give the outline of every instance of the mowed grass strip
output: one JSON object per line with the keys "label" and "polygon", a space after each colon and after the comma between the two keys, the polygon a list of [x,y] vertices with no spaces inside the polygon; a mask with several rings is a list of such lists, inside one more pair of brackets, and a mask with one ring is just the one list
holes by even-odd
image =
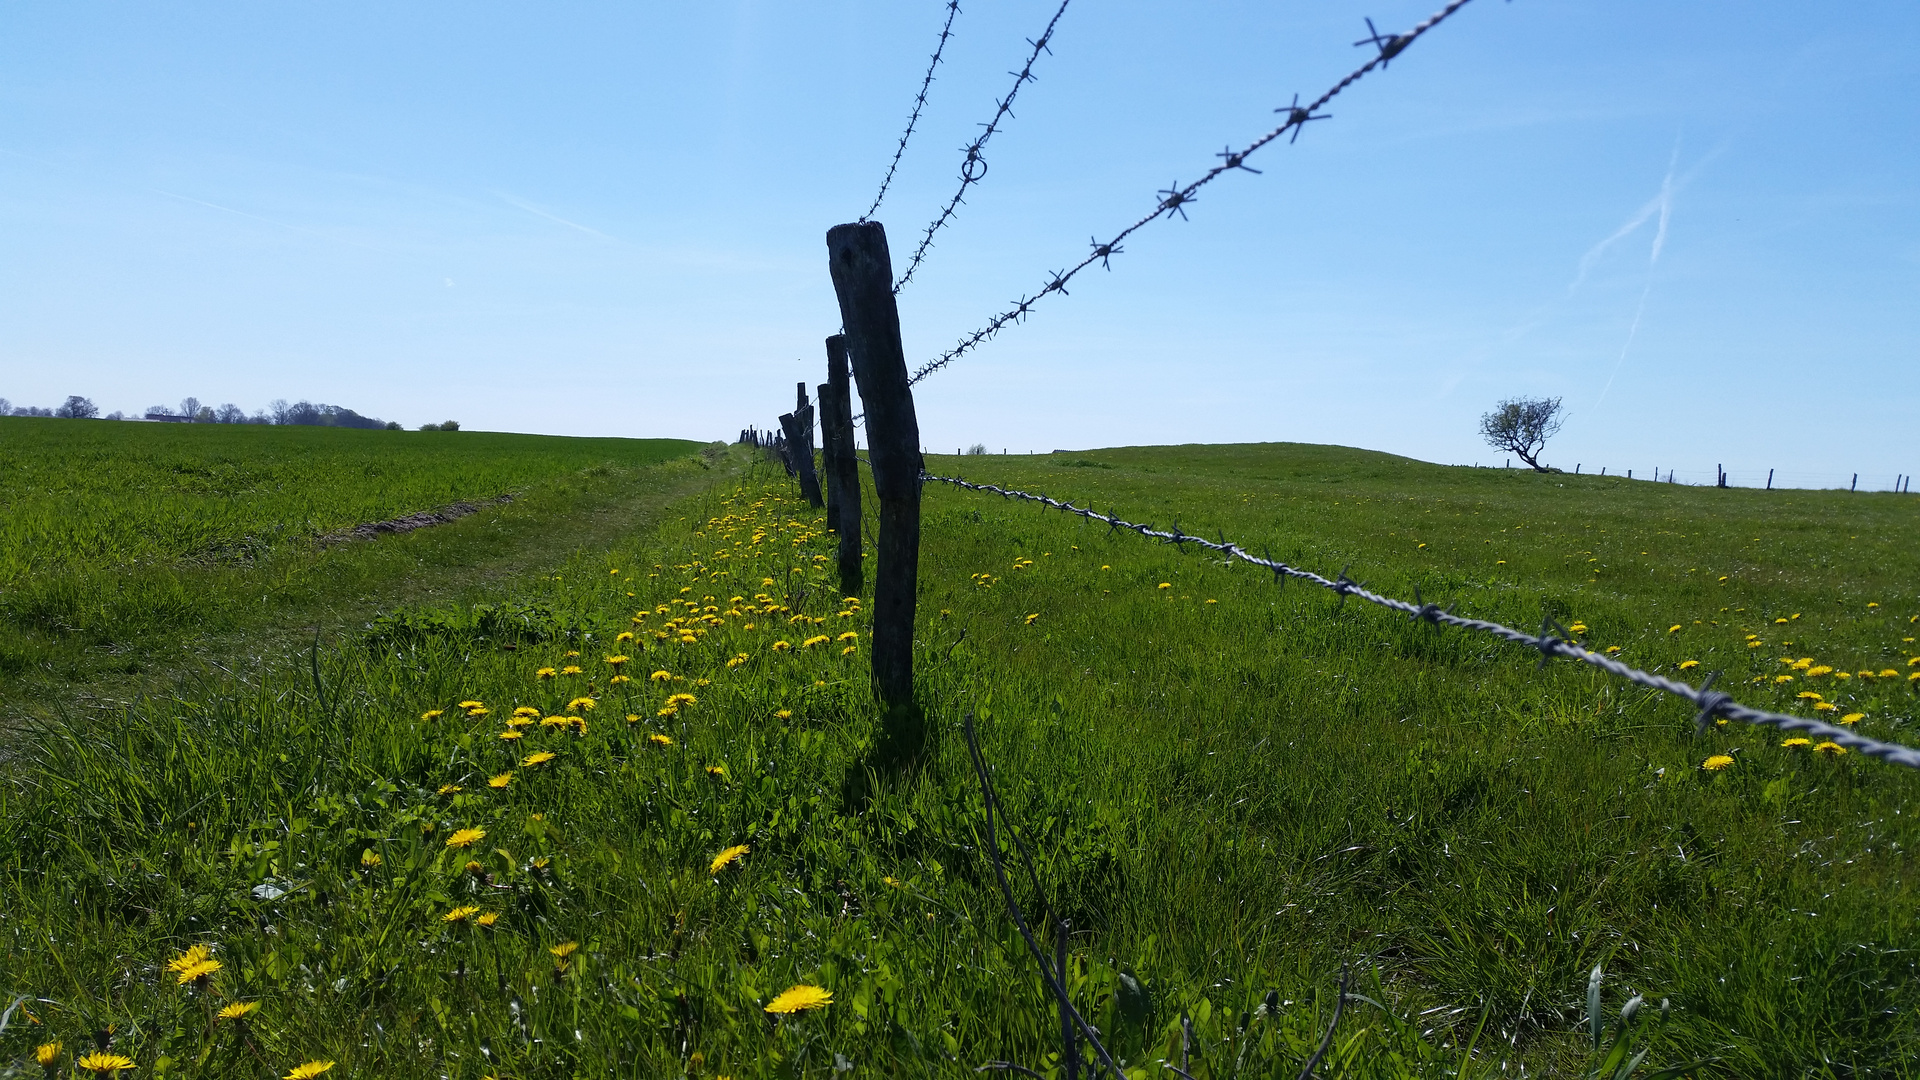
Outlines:
{"label": "mowed grass strip", "polygon": [[[1871,761],[1780,747],[1777,735],[1725,728],[1696,737],[1685,709],[1566,663],[1538,671],[1521,651],[1431,628],[1202,557],[990,497],[928,489],[919,673],[934,740],[917,769],[875,769],[864,606],[832,588],[829,538],[780,477],[693,499],[659,531],[498,590],[488,607],[396,610],[349,647],[124,709],[110,727],[48,723],[3,790],[4,970],[41,1025],[0,1033],[0,1051],[25,1065],[40,1037],[79,1046],[99,1029],[140,1066],[235,1077],[333,1059],[347,1075],[965,1075],[992,1059],[1058,1074],[1056,1026],[982,857],[978,794],[955,725],[973,711],[1008,814],[1039,863],[1016,891],[1037,924],[1071,919],[1074,991],[1115,1052],[1144,1077],[1184,1053],[1193,1076],[1294,1076],[1320,1036],[1342,959],[1363,973],[1327,1071],[1351,1077],[1456,1076],[1480,1015],[1488,1022],[1465,1072],[1575,1073],[1586,1063],[1586,973],[1602,964],[1609,1020],[1630,992],[1674,1002],[1669,1023],[1644,1025],[1655,1063],[1716,1055],[1720,1075],[1897,1073],[1915,1037],[1912,775]],[[1596,489],[1316,447],[1115,450],[1055,459],[966,459],[966,475],[1234,537],[1290,559],[1525,625],[1546,609],[1637,664],[1669,671],[1697,658],[1745,696],[1793,704],[1807,685],[1884,738],[1910,731],[1911,683],[1865,670],[1907,669],[1912,599],[1863,596],[1911,567],[1850,569],[1841,555],[1911,523],[1905,504],[1790,494],[1740,509],[1747,493]],[[1697,541],[1679,560],[1607,578],[1659,529]],[[198,943],[222,966],[192,979],[166,965]],[[256,1002],[241,1024],[217,1018],[228,1003]]]}
{"label": "mowed grass strip", "polygon": [[635,479],[636,471],[692,454],[697,444],[676,440],[577,439],[467,432],[396,432],[294,427],[142,424],[8,418],[0,423],[0,681],[34,673],[76,679],[150,647],[157,638],[232,630],[260,617],[378,591],[411,571],[390,558],[396,548],[419,552],[444,544],[341,544],[322,551],[319,538],[356,525],[507,495],[531,498],[557,529],[590,489]]}

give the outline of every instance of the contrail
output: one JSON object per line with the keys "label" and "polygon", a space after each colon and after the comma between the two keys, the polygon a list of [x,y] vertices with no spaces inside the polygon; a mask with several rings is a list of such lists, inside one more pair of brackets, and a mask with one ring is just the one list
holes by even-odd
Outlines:
{"label": "contrail", "polygon": [[495,189],[492,194],[511,205],[535,215],[604,240],[619,243],[617,239],[595,229],[561,217],[532,204]]}
{"label": "contrail", "polygon": [[1584,278],[1593,258],[1613,243],[1636,229],[1657,211],[1658,221],[1646,271],[1645,281],[1628,334],[1608,380],[1591,408],[1596,411],[1604,401],[1624,362],[1636,337],[1650,292],[1654,268],[1666,243],[1676,185],[1675,176],[1681,143],[1677,139],[1658,196],[1639,212],[1633,220],[1583,257],[1576,285]]}

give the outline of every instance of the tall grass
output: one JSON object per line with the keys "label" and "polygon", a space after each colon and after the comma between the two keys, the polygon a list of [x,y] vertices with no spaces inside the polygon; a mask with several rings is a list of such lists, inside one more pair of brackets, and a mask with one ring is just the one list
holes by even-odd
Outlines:
{"label": "tall grass", "polygon": [[[1070,982],[1108,1046],[1143,1078],[1169,1060],[1205,1077],[1294,1076],[1325,1030],[1342,961],[1361,974],[1322,1074],[1355,1077],[1578,1073],[1591,1061],[1588,973],[1604,966],[1606,1002],[1671,999],[1648,1064],[1714,1057],[1718,1075],[1901,1075],[1916,1035],[1913,775],[1870,761],[1782,748],[1764,731],[1694,731],[1684,710],[1586,671],[1367,610],[1194,555],[989,497],[929,490],[918,665],[933,741],[919,762],[892,769],[875,757],[862,606],[835,593],[820,520],[764,474],[689,501],[661,530],[502,588],[487,610],[397,610],[360,638],[126,709],[112,724],[48,723],[0,787],[0,987],[35,998],[0,1038],[0,1054],[22,1062],[49,1036],[77,1050],[98,1032],[147,1071],[247,1077],[330,1059],[348,1076],[967,1075],[990,1059],[1060,1075],[1056,1021],[983,859],[979,796],[955,724],[971,710],[1008,820],[1038,857],[1038,881],[1014,880],[1018,901],[1040,927],[1071,919]],[[1108,451],[1036,461],[971,457],[971,475],[1229,535],[1298,561],[1522,623],[1548,610],[1649,668],[1702,659],[1743,695],[1779,706],[1808,686],[1888,738],[1910,730],[1914,551],[1898,540],[1914,513],[1892,497],[1708,492],[1444,470],[1357,452],[1271,447]],[[165,962],[199,941],[224,965],[203,984],[180,985]],[[826,1007],[776,1018],[764,1007],[797,983],[831,991]],[[213,1018],[238,999],[263,1002],[248,1021]]]}

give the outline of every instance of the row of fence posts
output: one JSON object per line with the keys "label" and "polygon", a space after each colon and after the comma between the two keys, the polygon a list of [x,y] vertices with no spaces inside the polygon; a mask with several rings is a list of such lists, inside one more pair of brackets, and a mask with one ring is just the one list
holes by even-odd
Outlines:
{"label": "row of fence posts", "polygon": [[[873,690],[888,710],[887,735],[901,737],[913,719],[913,632],[917,591],[922,461],[918,426],[893,291],[893,274],[884,228],[876,221],[836,226],[827,233],[829,267],[844,331],[826,338],[827,376],[810,403],[806,382],[798,383],[795,410],[779,417],[779,431],[743,428],[740,442],[773,451],[813,507],[825,507],[828,527],[838,535],[837,566],[843,596],[859,596],[864,586],[862,501],[851,394],[857,386],[866,422],[868,462],[879,502],[871,632]],[[816,402],[821,440],[821,463],[817,473],[814,458]]]}

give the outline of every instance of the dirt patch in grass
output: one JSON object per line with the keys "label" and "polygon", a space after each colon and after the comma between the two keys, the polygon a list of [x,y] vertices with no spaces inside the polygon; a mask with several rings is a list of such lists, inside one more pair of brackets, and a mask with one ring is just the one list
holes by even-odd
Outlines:
{"label": "dirt patch in grass", "polygon": [[381,521],[360,524],[323,535],[317,541],[322,546],[375,539],[383,535],[407,532],[453,522],[487,508],[509,502],[517,497],[517,493],[507,493],[494,498],[472,502],[455,502],[439,508]]}

